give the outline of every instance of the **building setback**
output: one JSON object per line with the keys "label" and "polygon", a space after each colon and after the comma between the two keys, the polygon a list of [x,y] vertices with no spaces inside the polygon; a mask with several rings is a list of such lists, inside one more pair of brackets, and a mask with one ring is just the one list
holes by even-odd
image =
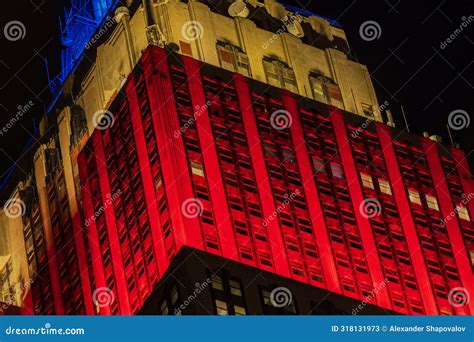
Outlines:
{"label": "building setback", "polygon": [[[117,97],[109,109],[114,115],[113,125],[103,130],[96,130],[78,158],[85,217],[93,216],[98,207],[105,210],[88,228],[89,245],[99,246],[92,267],[96,285],[114,289],[117,300],[105,312],[126,314],[137,312],[180,250],[186,246],[362,301],[379,288],[371,303],[387,310],[408,314],[470,313],[468,307],[453,309],[441,290],[469,286],[471,271],[464,244],[456,246],[455,241],[463,241],[463,231],[456,221],[441,222],[453,208],[444,208],[438,201],[441,186],[454,161],[433,141],[411,135],[397,136],[398,132],[382,124],[373,124],[358,134],[354,133],[362,122],[358,117],[335,108],[247,78],[155,47],[150,47],[144,53],[136,69],[125,83],[122,96]],[[107,199],[117,193],[122,194],[107,206]],[[283,126],[275,117],[275,113],[284,115]],[[449,177],[461,184],[459,175],[452,173]]]}

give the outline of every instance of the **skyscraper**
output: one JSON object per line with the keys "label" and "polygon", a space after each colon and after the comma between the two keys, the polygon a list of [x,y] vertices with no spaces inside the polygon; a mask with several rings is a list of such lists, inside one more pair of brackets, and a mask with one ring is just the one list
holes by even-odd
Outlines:
{"label": "skyscraper", "polygon": [[[59,114],[46,116],[41,125],[41,142],[37,147],[28,191],[17,191],[9,203],[19,204],[25,240],[24,264],[29,265],[28,287],[18,304],[25,313],[86,314],[345,314],[390,313],[435,315],[472,313],[473,228],[472,181],[463,151],[441,144],[436,137],[420,137],[395,128],[390,113],[383,113],[389,103],[379,105],[367,69],[353,59],[343,30],[337,22],[273,1],[228,1],[130,1],[127,7],[118,7],[113,18],[101,11],[100,25],[83,52],[85,57],[65,80],[60,101],[53,105]],[[18,227],[18,217],[1,222],[3,227]],[[4,208],[11,218],[11,205]]]}

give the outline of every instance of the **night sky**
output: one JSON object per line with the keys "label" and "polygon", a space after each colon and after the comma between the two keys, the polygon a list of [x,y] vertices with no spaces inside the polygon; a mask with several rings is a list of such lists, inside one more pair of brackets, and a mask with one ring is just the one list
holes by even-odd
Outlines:
{"label": "night sky", "polygon": [[[461,26],[462,22],[474,14],[473,0],[443,1],[408,1],[404,0],[354,1],[339,0],[325,1],[291,1],[286,2],[309,10],[340,22],[348,37],[349,43],[360,63],[367,65],[372,76],[380,104],[388,100],[398,126],[402,127],[404,123],[400,108],[403,104],[411,131],[420,134],[424,131],[443,136],[444,142],[450,143],[446,128],[449,114],[456,110],[463,110],[469,119],[474,113],[473,89],[474,83],[473,71],[474,18],[452,42],[441,48],[442,43]],[[0,131],[16,114],[19,106],[24,106],[32,101],[33,105],[10,130],[0,135],[0,178],[4,177],[6,172],[25,151],[23,147],[31,137],[34,118],[38,121],[51,101],[44,59],[48,60],[52,76],[58,72],[60,59],[59,17],[67,0],[16,0],[2,3],[0,65]],[[455,140],[467,154],[474,149],[473,123],[468,127],[452,132]],[[14,20],[20,21],[24,25],[26,34],[24,38],[14,41],[7,40],[4,33],[5,24]],[[375,21],[380,27],[380,38],[371,41],[363,40],[358,29],[367,21]],[[474,152],[470,156],[471,168],[474,164]]]}

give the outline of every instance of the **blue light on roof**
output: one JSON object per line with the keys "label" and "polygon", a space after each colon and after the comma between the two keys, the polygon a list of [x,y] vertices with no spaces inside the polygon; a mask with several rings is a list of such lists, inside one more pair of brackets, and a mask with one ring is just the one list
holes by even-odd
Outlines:
{"label": "blue light on roof", "polygon": [[53,78],[50,83],[50,89],[53,95],[57,95],[66,79],[75,69],[81,60],[86,46],[99,27],[105,20],[107,15],[117,4],[119,0],[71,0],[71,5],[69,9],[65,9],[64,17],[60,20],[61,40],[63,47],[61,54],[61,70],[60,74]]}
{"label": "blue light on roof", "polygon": [[96,17],[103,18],[106,14],[108,11],[109,5],[107,0],[98,0],[93,2],[94,8],[94,12],[96,15]]}
{"label": "blue light on roof", "polygon": [[341,28],[342,26],[338,21],[330,19],[321,15],[317,14],[314,13],[308,10],[299,8],[295,6],[291,5],[281,2],[282,5],[289,11],[300,14],[307,17],[312,16],[316,16],[321,18],[327,21],[333,26]]}

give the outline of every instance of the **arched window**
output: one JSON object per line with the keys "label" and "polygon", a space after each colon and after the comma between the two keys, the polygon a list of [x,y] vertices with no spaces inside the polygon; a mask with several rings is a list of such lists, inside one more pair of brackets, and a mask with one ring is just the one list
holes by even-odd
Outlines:
{"label": "arched window", "polygon": [[238,47],[233,45],[228,42],[224,41],[218,41],[217,46],[217,50],[220,62],[222,67],[228,70],[232,71],[237,72],[245,76],[251,77],[251,74],[248,56]]}
{"label": "arched window", "polygon": [[298,93],[297,82],[293,70],[285,63],[273,57],[265,57],[263,61],[264,68],[266,74],[267,82],[271,85],[286,89],[295,93]]}
{"label": "arched window", "polygon": [[339,86],[330,78],[325,76],[319,72],[310,72],[309,78],[312,91],[314,99],[318,101],[323,103],[330,104],[339,108],[344,109],[344,106],[341,92]]}

